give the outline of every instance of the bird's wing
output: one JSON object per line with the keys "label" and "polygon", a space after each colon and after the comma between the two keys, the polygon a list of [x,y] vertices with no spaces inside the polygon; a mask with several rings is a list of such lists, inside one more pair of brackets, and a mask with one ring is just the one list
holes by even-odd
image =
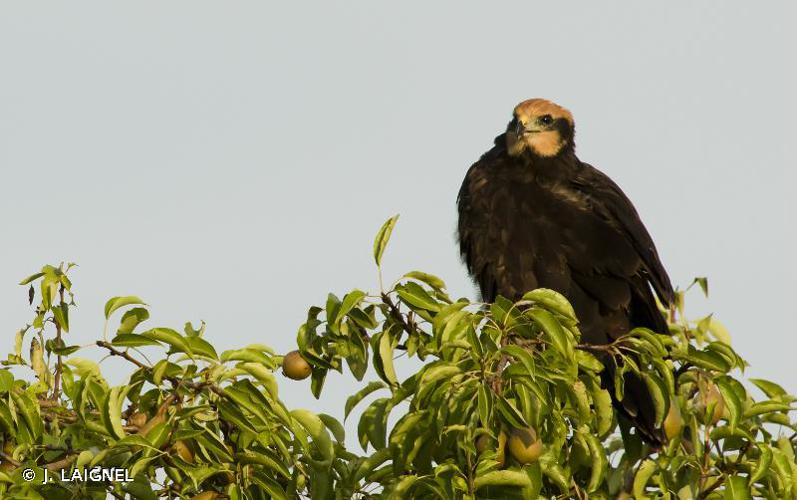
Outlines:
{"label": "bird's wing", "polygon": [[609,223],[624,233],[632,244],[634,249],[641,259],[648,278],[660,300],[665,305],[673,304],[674,298],[674,292],[669,278],[660,260],[652,239],[631,202],[617,185],[607,176],[590,165],[582,162],[582,167],[572,181],[572,185],[587,197],[594,212]]}

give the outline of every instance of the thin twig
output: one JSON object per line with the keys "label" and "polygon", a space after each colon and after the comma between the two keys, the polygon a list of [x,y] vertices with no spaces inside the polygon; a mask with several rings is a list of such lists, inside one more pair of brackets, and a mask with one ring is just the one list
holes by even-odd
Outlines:
{"label": "thin twig", "polygon": [[406,333],[410,334],[415,331],[402,314],[398,307],[390,298],[386,293],[382,293],[381,296],[383,303],[388,306],[389,311],[391,316],[395,321],[399,323]]}
{"label": "thin twig", "polygon": [[96,344],[98,346],[107,349],[111,355],[121,357],[134,364],[140,368],[147,369],[151,369],[148,366],[136,359],[129,355],[127,352],[116,349],[113,345],[108,342],[104,341],[97,341]]}
{"label": "thin twig", "polygon": [[21,463],[15,460],[11,456],[7,454],[3,451],[0,451],[0,458],[1,458],[6,462],[10,464],[15,467],[20,467]]}
{"label": "thin twig", "polygon": [[78,454],[72,454],[53,462],[42,465],[46,468],[51,471],[59,471],[68,467],[78,458]]}
{"label": "thin twig", "polygon": [[[52,399],[57,401],[60,397],[61,383],[62,372],[63,368],[62,361],[62,356],[59,352],[57,355],[57,361],[54,380]],[[56,330],[56,346],[60,349],[62,342],[62,327],[58,322],[54,321],[54,323]],[[62,283],[59,290],[60,304],[64,306],[64,287]]]}

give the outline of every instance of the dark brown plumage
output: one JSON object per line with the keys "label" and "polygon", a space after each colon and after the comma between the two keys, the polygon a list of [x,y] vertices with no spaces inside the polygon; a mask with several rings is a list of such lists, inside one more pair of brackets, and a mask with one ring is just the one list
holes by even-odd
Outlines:
{"label": "dark brown plumage", "polygon": [[[496,137],[494,147],[482,156],[468,171],[458,196],[460,250],[469,271],[479,286],[483,299],[492,302],[499,295],[516,301],[527,291],[541,287],[557,290],[570,300],[579,319],[583,343],[605,344],[636,327],[645,327],[666,334],[667,325],[657,306],[654,293],[664,305],[672,304],[674,293],[669,279],[660,261],[652,240],[632,204],[616,184],[600,171],[578,159],[574,147],[574,123],[571,113],[555,104],[541,99],[534,99],[518,104],[506,132]],[[634,376],[626,376],[624,401],[614,403],[631,421],[648,442],[659,444],[663,434],[655,427],[652,401],[643,382]],[[611,386],[611,373],[605,373],[604,381]]]}

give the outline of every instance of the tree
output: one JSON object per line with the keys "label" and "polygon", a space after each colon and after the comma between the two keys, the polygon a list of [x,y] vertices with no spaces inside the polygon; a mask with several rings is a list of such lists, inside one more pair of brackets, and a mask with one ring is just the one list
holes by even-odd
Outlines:
{"label": "tree", "polygon": [[[164,498],[231,499],[290,498],[610,498],[623,497],[716,498],[797,498],[796,426],[789,416],[795,398],[774,382],[751,379],[749,388],[735,377],[746,365],[730,345],[726,330],[711,316],[693,322],[684,318],[683,292],[670,316],[670,334],[640,329],[604,346],[580,344],[577,318],[566,298],[551,290],[532,290],[516,303],[500,298],[492,305],[451,298],[440,278],[414,270],[373,295],[356,289],[339,297],[331,293],[323,307],[311,307],[297,335],[298,352],[282,357],[263,344],[218,353],[204,337],[205,328],[186,323],[182,333],[166,327],[143,328],[149,309],[138,296],[114,297],[106,303],[104,337],[92,345],[129,363],[131,374],[125,385],[110,387],[96,362],[74,356],[83,347],[67,345],[70,309],[74,306],[69,265],[48,266],[25,280],[31,300],[40,297],[32,323],[16,333],[15,349],[0,370],[0,428],[3,438],[0,491],[3,498]],[[380,380],[366,383],[345,402],[345,417],[364,404],[357,428],[362,454],[345,449],[343,424],[328,415],[289,409],[279,400],[275,373],[281,368],[294,379],[310,375],[313,394],[320,396],[328,370],[348,371],[361,382],[370,365]],[[617,363],[615,389],[621,396],[623,371],[640,373],[654,397],[657,417],[669,439],[663,449],[651,449],[618,416],[598,376],[607,363]],[[81,474],[95,466],[125,468],[131,479],[127,484],[102,476],[96,481],[61,482],[60,474]],[[420,360],[419,370],[404,380],[399,379],[393,362],[397,354]],[[378,269],[397,217],[383,225],[373,246]],[[164,358],[151,363],[141,349],[165,349]],[[42,485],[46,468],[52,481]],[[706,291],[705,279],[693,282]],[[755,401],[752,386],[762,395]]]}

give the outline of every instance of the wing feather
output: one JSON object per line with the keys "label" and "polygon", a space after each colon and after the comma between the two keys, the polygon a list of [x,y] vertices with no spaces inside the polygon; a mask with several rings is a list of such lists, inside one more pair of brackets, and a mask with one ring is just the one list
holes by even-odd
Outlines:
{"label": "wing feather", "polygon": [[592,206],[593,210],[608,222],[621,230],[632,244],[634,249],[642,260],[643,268],[659,299],[665,306],[674,302],[674,292],[669,278],[661,262],[652,239],[631,202],[618,186],[607,176],[590,165],[582,162],[582,168],[572,180],[572,185],[587,196]]}

